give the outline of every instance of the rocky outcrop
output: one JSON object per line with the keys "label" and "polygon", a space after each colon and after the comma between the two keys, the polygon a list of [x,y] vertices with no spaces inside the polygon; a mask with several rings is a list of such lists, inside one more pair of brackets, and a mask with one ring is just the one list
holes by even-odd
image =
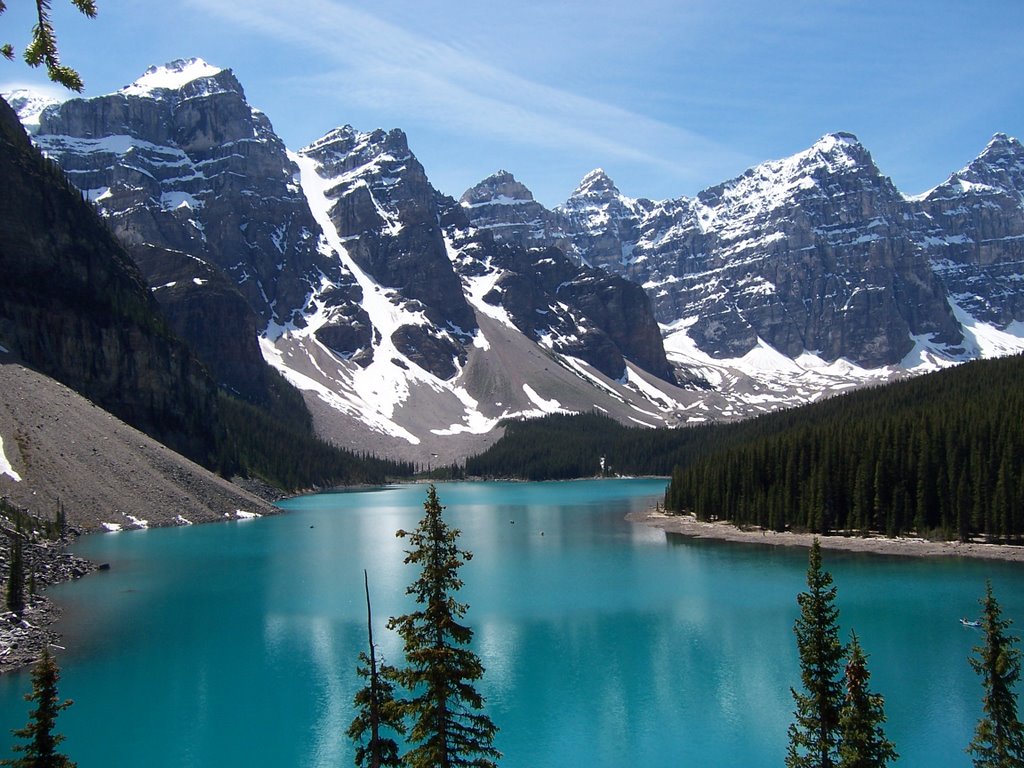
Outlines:
{"label": "rocky outcrop", "polygon": [[[600,169],[588,175],[567,202],[556,210],[559,234],[571,242],[562,249],[572,257],[623,276],[647,289],[660,322],[671,327],[684,322],[691,340],[706,353],[719,358],[738,358],[753,349],[761,339],[790,358],[811,351],[830,361],[844,358],[869,368],[901,363],[918,336],[956,352],[963,336],[947,300],[947,287],[923,253],[921,233],[937,216],[925,217],[878,170],[866,149],[850,134],[831,134],[794,157],[758,165],[737,178],[688,198],[659,202],[626,198]],[[964,226],[948,217],[946,223],[957,233]]]}
{"label": "rocky outcrop", "polygon": [[602,169],[597,169],[586,175],[564,205],[555,209],[565,222],[564,228],[569,234],[572,245],[572,253],[589,265],[606,269],[613,272],[621,272],[632,261],[632,247],[639,237],[639,226],[645,215],[653,209],[654,204],[647,199],[635,200],[624,196]]}
{"label": "rocky outcrop", "polygon": [[563,231],[566,223],[556,212],[550,211],[534,199],[532,192],[509,172],[502,170],[493,174],[465,192],[459,202],[464,212],[474,227],[489,232],[496,242],[514,243],[526,248],[557,246],[565,252],[573,246]]}
{"label": "rocky outcrop", "polygon": [[[260,405],[287,398],[278,376],[264,365],[256,339],[263,331],[272,336],[289,327],[301,326],[313,310],[321,311],[319,330],[325,344],[353,358],[369,349],[367,318],[360,308],[361,292],[334,253],[324,247],[319,229],[297,182],[298,170],[265,115],[248,105],[243,89],[230,70],[215,68],[196,58],[151,68],[139,80],[116,93],[91,99],[75,99],[42,111],[34,142],[58,163],[140,261],[144,273],[176,329],[195,348],[222,386]],[[320,305],[310,305],[315,293]]]}
{"label": "rocky outcrop", "polygon": [[58,161],[73,183],[87,194],[126,245],[152,244],[197,256],[227,273],[262,320],[286,323],[299,316],[320,272],[331,275],[331,261],[318,252],[318,231],[294,178],[296,170],[266,116],[247,105],[242,87],[232,73],[191,58],[152,68],[143,77],[115,94],[87,99],[73,99],[44,111],[34,141],[49,156]]}
{"label": "rocky outcrop", "polygon": [[957,345],[962,335],[946,301],[945,289],[917,250],[904,222],[907,204],[889,180],[880,173],[865,149],[849,134],[827,136],[808,150],[786,160],[758,165],[736,179],[703,192],[695,199],[661,206],[642,224],[626,273],[652,291],[659,318],[666,323],[696,316],[691,335],[701,348],[717,357],[737,357],[752,349],[758,337],[791,358],[809,350],[830,361],[842,357],[869,368],[899,363],[912,347],[912,336],[929,334],[942,343]]}
{"label": "rocky outcrop", "polygon": [[[440,224],[439,195],[429,182],[421,164],[410,151],[405,134],[399,130],[362,133],[348,126],[335,130],[300,152],[315,163],[316,172],[326,185],[326,196],[331,202],[329,217],[355,267],[383,288],[391,289],[387,299],[410,315],[421,315],[425,322],[405,322],[391,332],[391,341],[400,352],[417,365],[442,379],[451,379],[466,361],[466,346],[476,329],[476,322],[447,253]],[[360,327],[369,332],[371,322],[360,320]]]}
{"label": "rocky outcrop", "polygon": [[1016,320],[1024,320],[1024,279],[1021,268],[1024,257],[1024,148],[1019,141],[1004,134],[996,134],[978,158],[937,187],[912,202],[917,213],[915,239],[948,289],[953,300],[973,317],[1003,327]]}
{"label": "rocky outcrop", "polygon": [[11,108],[0,99],[0,218],[0,274],[0,344],[30,365],[72,387],[112,413],[193,459],[206,462],[214,442],[215,390],[212,381],[183,344],[171,336],[160,317],[159,311],[133,261],[55,164],[42,158],[33,147]]}
{"label": "rocky outcrop", "polygon": [[667,361],[660,333],[649,299],[641,288],[620,277],[598,270],[578,266],[556,247],[527,249],[515,241],[496,242],[492,230],[471,225],[466,216],[470,213],[463,202],[460,207],[450,206],[443,218],[451,247],[457,254],[456,267],[468,282],[490,273],[492,286],[481,298],[488,305],[501,308],[519,331],[548,349],[583,360],[608,377],[617,380],[626,376],[626,359],[670,383],[675,383],[674,373]]}

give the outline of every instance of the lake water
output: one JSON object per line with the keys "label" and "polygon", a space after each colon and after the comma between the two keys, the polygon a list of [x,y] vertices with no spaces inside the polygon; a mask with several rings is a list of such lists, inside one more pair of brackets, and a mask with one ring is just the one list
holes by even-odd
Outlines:
{"label": "lake water", "polygon": [[[608,480],[564,483],[456,483],[437,486],[448,521],[463,532],[459,544],[476,555],[462,570],[475,646],[487,670],[480,687],[496,725],[505,768],[714,766],[781,767],[799,672],[792,628],[806,572],[806,550],[687,540],[624,521],[625,513],[649,506],[665,489],[662,480]],[[65,607],[64,632],[71,650],[61,655],[61,694],[76,700],[57,720],[66,751],[83,767],[352,766],[353,747],[343,735],[352,715],[356,656],[366,645],[362,569],[369,570],[376,639],[387,662],[401,664],[401,645],[385,628],[386,618],[410,607],[403,591],[416,574],[402,563],[404,543],[394,531],[416,527],[426,493],[422,485],[319,495],[287,501],[288,515],[251,521],[85,537],[76,550],[113,568],[51,592]],[[1006,616],[1024,622],[1024,569],[1003,563],[895,558],[825,552],[825,566],[835,577],[844,636],[853,627],[869,655],[873,688],[886,697],[889,734],[907,766],[970,766],[964,750],[980,712],[981,686],[966,660],[982,635],[958,624],[960,615],[977,615],[986,577],[991,579]],[[26,723],[28,674],[0,677],[0,734]],[[15,741],[0,739],[0,756]]]}

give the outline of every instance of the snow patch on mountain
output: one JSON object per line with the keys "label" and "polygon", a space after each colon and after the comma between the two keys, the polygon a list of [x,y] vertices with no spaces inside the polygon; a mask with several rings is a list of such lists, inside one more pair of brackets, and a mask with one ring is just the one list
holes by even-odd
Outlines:
{"label": "snow patch on mountain", "polygon": [[61,103],[67,98],[52,93],[31,89],[16,89],[0,94],[14,110],[23,126],[29,134],[35,134],[39,128],[41,115],[47,107]]}
{"label": "snow patch on mountain", "polygon": [[687,422],[694,423],[751,416],[814,401],[862,386],[891,380],[906,374],[895,367],[865,369],[843,358],[829,363],[813,352],[806,351],[794,359],[785,356],[759,338],[755,347],[741,357],[722,359],[713,357],[702,351],[687,333],[699,318],[690,317],[664,327],[666,352],[670,361],[701,378],[711,388],[688,409]]}
{"label": "snow patch on mountain", "polygon": [[4,444],[2,436],[0,436],[0,476],[6,476],[15,482],[21,482],[22,479],[19,473],[14,470],[4,451]]}
{"label": "snow patch on mountain", "polygon": [[[394,292],[381,286],[362,270],[349,255],[329,215],[331,203],[330,192],[338,180],[320,177],[316,160],[298,153],[289,155],[299,168],[303,190],[317,224],[321,227],[327,242],[355,278],[363,292],[363,306],[379,334],[372,363],[365,368],[336,358],[313,334],[328,321],[325,303],[315,294],[310,298],[314,311],[306,315],[303,327],[269,324],[261,344],[265,359],[301,389],[312,391],[332,408],[353,415],[382,432],[418,444],[419,438],[400,425],[394,418],[397,410],[409,397],[411,382],[416,381],[437,389],[439,381],[413,363],[395,347],[391,334],[404,325],[425,325],[427,321],[423,315],[391,300]],[[294,356],[304,354],[306,359],[297,362]],[[321,286],[320,293],[332,286],[328,283]],[[307,370],[311,365],[316,375]]]}
{"label": "snow patch on mountain", "polygon": [[561,404],[558,400],[544,398],[540,395],[528,384],[524,382],[522,389],[533,403],[537,406],[539,410],[545,413],[556,413],[563,412]]}
{"label": "snow patch on mountain", "polygon": [[120,92],[126,95],[149,97],[157,95],[159,91],[170,90],[177,90],[198,79],[212,77],[225,70],[209,64],[200,58],[178,59],[163,65],[150,66],[143,75],[131,84],[124,87]]}

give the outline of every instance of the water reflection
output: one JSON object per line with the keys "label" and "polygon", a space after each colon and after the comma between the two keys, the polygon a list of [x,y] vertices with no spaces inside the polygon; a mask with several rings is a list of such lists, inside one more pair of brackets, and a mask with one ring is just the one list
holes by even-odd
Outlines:
{"label": "water reflection", "polygon": [[[792,627],[806,568],[806,551],[682,539],[624,522],[624,515],[662,496],[663,481],[442,485],[438,492],[450,524],[462,530],[461,545],[475,554],[462,571],[475,645],[487,672],[479,687],[498,726],[503,768],[674,766],[678,764],[780,766],[792,709],[789,687],[799,681]],[[417,525],[426,489],[406,485],[381,492],[329,494],[290,501],[293,514],[246,523],[95,537],[82,544],[95,559],[115,563],[112,572],[68,586],[67,634],[80,652],[63,658],[65,693],[77,702],[62,718],[68,748],[82,768],[150,765],[156,768],[237,764],[320,766],[350,764],[353,751],[343,733],[351,718],[358,652],[366,648],[366,612],[362,572],[369,571],[376,641],[386,662],[401,664],[401,640],[386,630],[387,618],[409,609],[405,588],[416,577],[403,563],[407,544],[393,533]],[[870,658],[873,686],[886,696],[889,732],[907,765],[941,765],[964,748],[980,710],[979,687],[966,659],[978,636],[962,630],[955,618],[974,612],[986,578],[992,578],[1008,618],[1024,617],[1022,569],[1001,564],[898,560],[827,553],[826,565],[836,578],[843,633],[855,627]],[[24,725],[24,678],[0,680],[0,729]],[[107,740],[112,713],[123,712],[127,702],[133,716]]]}

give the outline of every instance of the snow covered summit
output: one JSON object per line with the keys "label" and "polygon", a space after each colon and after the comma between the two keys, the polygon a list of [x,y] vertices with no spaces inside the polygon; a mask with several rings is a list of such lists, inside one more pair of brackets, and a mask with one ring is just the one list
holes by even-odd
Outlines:
{"label": "snow covered summit", "polygon": [[142,76],[120,90],[124,95],[146,96],[154,96],[158,91],[177,90],[196,80],[215,76],[225,70],[209,64],[201,58],[177,59],[167,64],[150,66]]}

